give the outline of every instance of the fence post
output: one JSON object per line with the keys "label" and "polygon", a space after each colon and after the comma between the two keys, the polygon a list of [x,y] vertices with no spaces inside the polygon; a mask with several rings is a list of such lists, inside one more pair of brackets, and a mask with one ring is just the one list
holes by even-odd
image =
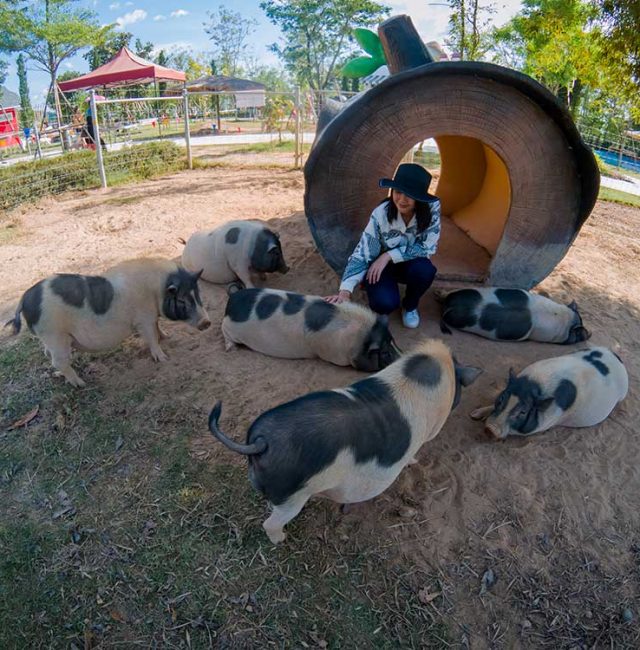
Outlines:
{"label": "fence post", "polygon": [[301,167],[301,160],[302,156],[301,149],[301,141],[300,143],[301,135],[300,130],[301,130],[300,107],[300,86],[296,84],[295,93],[295,108],[296,112],[295,131],[295,161],[294,166],[296,169]]}
{"label": "fence post", "polygon": [[95,95],[95,89],[90,89],[90,103],[93,128],[93,138],[96,149],[98,167],[102,188],[107,188],[107,183],[102,150],[99,131],[99,125]]}
{"label": "fence post", "polygon": [[36,142],[36,149],[37,155],[40,160],[42,159],[42,153],[40,139],[39,131],[37,125],[37,120],[34,120],[34,124],[33,125]]}
{"label": "fence post", "polygon": [[192,154],[190,136],[189,109],[188,92],[186,88],[183,91],[183,104],[184,118],[185,140],[186,147],[187,153],[187,162],[189,170],[193,169]]}

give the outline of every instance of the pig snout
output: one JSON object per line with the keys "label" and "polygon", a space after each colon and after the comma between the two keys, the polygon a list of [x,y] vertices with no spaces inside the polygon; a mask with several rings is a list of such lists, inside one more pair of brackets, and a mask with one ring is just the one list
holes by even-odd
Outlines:
{"label": "pig snout", "polygon": [[211,321],[207,318],[205,318],[198,322],[196,326],[198,330],[203,331],[207,329],[211,326]]}

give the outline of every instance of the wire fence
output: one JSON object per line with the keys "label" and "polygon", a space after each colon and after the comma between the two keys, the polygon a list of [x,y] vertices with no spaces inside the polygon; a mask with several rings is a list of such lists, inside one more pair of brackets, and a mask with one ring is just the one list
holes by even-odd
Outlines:
{"label": "wire fence", "polygon": [[[99,96],[91,91],[87,100],[76,99],[75,106],[65,105],[63,125],[49,124],[44,113],[40,113],[31,128],[21,131],[17,128],[0,133],[0,209],[8,209],[20,203],[50,193],[116,184],[130,178],[144,178],[179,167],[193,168],[195,161],[219,161],[225,156],[252,153],[260,159],[260,164],[278,164],[301,169],[307,151],[314,138],[321,109],[328,99],[346,102],[357,93],[332,91],[314,92],[296,90],[292,92],[261,92],[245,94],[236,92],[183,91],[180,95],[126,97],[116,92]],[[640,173],[640,137],[632,137],[620,129],[577,123],[585,141],[605,163],[619,168],[622,173]],[[173,148],[140,147],[165,141],[173,143]]]}

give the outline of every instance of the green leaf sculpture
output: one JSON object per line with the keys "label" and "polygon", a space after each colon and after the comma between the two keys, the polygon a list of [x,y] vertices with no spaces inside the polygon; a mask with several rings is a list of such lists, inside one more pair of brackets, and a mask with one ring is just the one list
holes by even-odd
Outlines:
{"label": "green leaf sculpture", "polygon": [[348,78],[360,78],[365,77],[371,74],[380,67],[386,64],[386,60],[384,52],[379,36],[374,32],[370,30],[362,28],[356,28],[354,31],[354,37],[363,50],[371,56],[360,56],[349,61],[341,70],[341,74]]}

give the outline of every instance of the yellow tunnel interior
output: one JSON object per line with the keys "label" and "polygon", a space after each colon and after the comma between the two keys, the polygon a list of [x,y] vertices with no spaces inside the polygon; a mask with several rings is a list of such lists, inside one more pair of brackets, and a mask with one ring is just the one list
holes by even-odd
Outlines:
{"label": "yellow tunnel interior", "polygon": [[507,167],[500,157],[489,147],[477,139],[463,136],[442,135],[435,137],[441,160],[440,177],[435,192],[441,201],[442,214],[446,216],[472,240],[484,249],[493,258],[499,245],[509,213],[511,201],[511,186]]}

